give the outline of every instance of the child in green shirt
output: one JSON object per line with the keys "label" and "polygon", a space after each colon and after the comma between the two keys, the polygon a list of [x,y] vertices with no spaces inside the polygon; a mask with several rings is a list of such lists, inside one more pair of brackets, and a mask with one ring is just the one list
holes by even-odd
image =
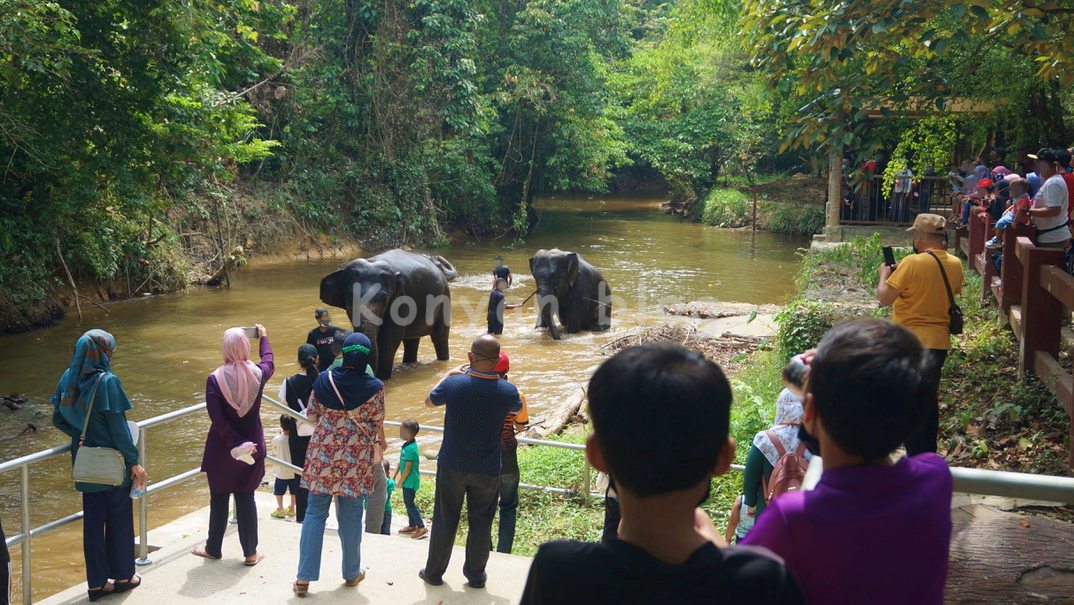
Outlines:
{"label": "child in green shirt", "polygon": [[399,531],[404,534],[411,534],[412,539],[419,539],[425,536],[428,532],[415,501],[417,492],[420,487],[420,477],[419,450],[415,438],[420,428],[418,423],[412,419],[407,419],[400,424],[400,437],[405,442],[401,451],[399,467],[396,472],[395,480],[402,488],[404,503],[407,509],[408,525]]}
{"label": "child in green shirt", "polygon": [[392,510],[391,496],[397,486],[392,477],[390,463],[384,459],[383,464],[387,481],[384,519],[382,523],[381,530],[381,535],[390,535]]}

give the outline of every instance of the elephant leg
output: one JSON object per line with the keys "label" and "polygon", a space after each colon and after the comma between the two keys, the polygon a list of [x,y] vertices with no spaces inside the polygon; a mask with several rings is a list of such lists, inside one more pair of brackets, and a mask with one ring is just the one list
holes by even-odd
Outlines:
{"label": "elephant leg", "polygon": [[376,377],[380,379],[387,379],[392,376],[394,361],[397,352],[401,342],[401,338],[397,335],[385,334],[383,330],[379,336],[384,336],[378,344],[378,364],[376,372]]}
{"label": "elephant leg", "polygon": [[449,340],[450,326],[442,322],[434,327],[430,336],[434,346],[438,360],[443,361],[450,359],[449,348]]}
{"label": "elephant leg", "polygon": [[404,349],[403,360],[403,364],[417,363],[417,358],[420,338],[410,338],[402,340]]}

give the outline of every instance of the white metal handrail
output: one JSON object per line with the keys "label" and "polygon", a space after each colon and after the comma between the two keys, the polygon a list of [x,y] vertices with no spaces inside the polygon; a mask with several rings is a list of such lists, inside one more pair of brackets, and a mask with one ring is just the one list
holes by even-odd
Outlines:
{"label": "white metal handrail", "polygon": [[[1074,504],[1074,478],[955,467],[950,469],[953,477],[953,492],[1000,496]],[[7,547],[21,544],[22,555],[21,559],[23,598],[25,604],[32,603],[31,561],[31,541],[35,537],[83,519],[82,511],[48,522],[38,527],[30,527],[30,466],[70,452],[70,444],[43,450],[0,463],[0,473],[15,470],[20,471],[20,533],[6,539]],[[195,477],[201,473],[200,466],[150,484],[139,502],[140,557],[135,562],[140,565],[150,564],[148,538],[148,500],[150,495]],[[138,446],[141,465],[148,467],[148,450],[147,429],[174,420],[202,411],[206,404],[199,403],[138,422],[139,433]],[[519,437],[519,443],[578,451],[584,451],[584,445]],[[302,415],[268,395],[263,395],[263,400],[272,408],[297,419],[305,419]],[[520,488],[570,496],[580,495],[577,491],[563,488],[520,484]],[[300,473],[301,468],[272,456],[266,456],[268,460]],[[423,426],[424,431],[443,432],[443,427]],[[604,495],[590,493],[588,487],[580,494],[584,497]],[[589,485],[589,465],[585,464],[585,482]],[[422,475],[433,476],[435,471],[418,469]],[[399,427],[399,422],[385,421],[386,426]],[[731,465],[732,470],[743,471],[743,465]]]}

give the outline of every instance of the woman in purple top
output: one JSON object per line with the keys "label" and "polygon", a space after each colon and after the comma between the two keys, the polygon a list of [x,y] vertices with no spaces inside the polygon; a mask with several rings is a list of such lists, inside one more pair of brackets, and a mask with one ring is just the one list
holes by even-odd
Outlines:
{"label": "woman in purple top", "polygon": [[874,605],[942,605],[951,533],[951,475],[944,459],[930,452],[892,462],[891,455],[925,416],[917,393],[921,386],[923,352],[919,341],[907,329],[874,319],[862,319],[838,325],[824,336],[811,362],[802,427],[802,440],[823,459],[824,473],[815,490],[787,492],[773,500],[742,543],[767,547],[783,558],[807,602],[813,605],[867,603]]}
{"label": "woman in purple top", "polygon": [[254,493],[264,477],[266,449],[260,414],[261,395],[265,385],[274,372],[273,356],[265,328],[257,323],[260,363],[255,364],[249,360],[250,343],[242,328],[232,328],[225,331],[222,348],[224,363],[209,376],[206,383],[206,405],[211,424],[206,441],[201,470],[206,473],[211,493],[208,536],[204,546],[195,548],[192,554],[209,559],[220,559],[222,540],[226,528],[231,496],[235,498],[239,537],[246,566],[254,566],[264,558],[257,550],[257,523]]}

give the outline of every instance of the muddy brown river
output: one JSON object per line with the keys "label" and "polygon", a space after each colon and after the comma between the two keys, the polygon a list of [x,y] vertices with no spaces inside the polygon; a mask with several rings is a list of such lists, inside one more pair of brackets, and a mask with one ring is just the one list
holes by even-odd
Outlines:
{"label": "muddy brown river", "polygon": [[[602,271],[611,286],[615,303],[611,332],[567,334],[557,343],[544,331],[534,330],[536,314],[532,299],[524,308],[506,311],[503,345],[512,358],[511,379],[526,393],[532,419],[539,420],[583,383],[601,359],[600,346],[636,327],[661,323],[664,304],[694,300],[781,303],[791,296],[802,239],[768,234],[721,230],[681,221],[660,212],[658,198],[563,198],[542,200],[539,226],[522,247],[510,248],[510,239],[460,243],[435,251],[455,263],[460,275],[452,284],[451,362],[437,362],[430,340],[422,338],[417,365],[399,367],[387,384],[388,419],[397,421],[411,416],[427,424],[442,425],[442,414],[422,407],[423,399],[443,371],[464,361],[470,340],[485,331],[485,315],[495,255],[503,255],[516,280],[506,294],[508,303],[519,302],[534,290],[527,259],[536,249],[556,247],[576,251]],[[281,379],[298,371],[295,353],[314,323],[320,279],[349,259],[259,262],[233,275],[231,289],[204,289],[109,304],[108,312],[86,305],[82,324],[73,313],[53,327],[0,338],[0,394],[20,393],[30,401],[17,413],[0,407],[0,439],[3,461],[66,442],[66,436],[51,427],[51,394],[70,357],[75,340],[85,330],[96,326],[114,333],[118,344],[112,364],[135,407],[128,418],[141,420],[200,402],[207,374],[219,364],[219,340],[226,327],[264,323],[276,354],[277,370],[266,392],[274,394]],[[37,598],[84,581],[79,523],[33,540],[33,592]],[[208,421],[200,414],[149,429],[149,473],[159,480],[198,466]],[[32,467],[32,520],[34,526],[80,510],[80,500],[69,479],[68,456]],[[151,497],[150,522],[153,528],[208,504],[205,480],[196,479]],[[18,472],[0,475],[0,514],[8,536],[19,532]],[[278,414],[262,412],[267,434],[275,434]],[[333,309],[334,324],[348,323],[343,309]],[[17,592],[20,549],[12,551]],[[436,435],[424,433],[429,445],[435,449]],[[39,430],[18,436],[31,423]]]}

